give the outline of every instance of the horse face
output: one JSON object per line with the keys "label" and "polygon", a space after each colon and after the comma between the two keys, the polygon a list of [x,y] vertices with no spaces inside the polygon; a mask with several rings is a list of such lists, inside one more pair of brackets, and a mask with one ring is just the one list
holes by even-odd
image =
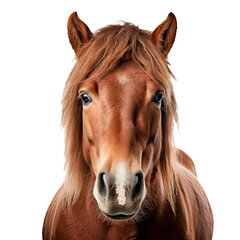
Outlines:
{"label": "horse face", "polygon": [[113,72],[100,79],[92,76],[91,80],[84,82],[79,91],[83,106],[82,118],[83,124],[83,155],[88,164],[92,169],[96,177],[93,194],[101,211],[108,217],[114,220],[121,220],[133,218],[139,210],[146,195],[145,178],[151,166],[153,155],[153,145],[160,141],[161,115],[161,107],[163,95],[161,87],[156,85],[143,71],[136,63],[130,61],[123,64]]}

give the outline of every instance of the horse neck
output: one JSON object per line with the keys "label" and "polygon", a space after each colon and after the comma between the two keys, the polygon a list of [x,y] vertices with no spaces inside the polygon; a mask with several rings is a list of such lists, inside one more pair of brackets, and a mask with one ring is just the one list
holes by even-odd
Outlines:
{"label": "horse neck", "polygon": [[149,213],[150,215],[152,211],[155,215],[157,213],[157,217],[161,218],[164,213],[169,210],[170,203],[169,205],[166,194],[164,190],[163,180],[162,180],[160,168],[160,163],[158,160],[146,177],[146,181],[145,179],[147,191],[146,201],[146,205],[149,205]]}

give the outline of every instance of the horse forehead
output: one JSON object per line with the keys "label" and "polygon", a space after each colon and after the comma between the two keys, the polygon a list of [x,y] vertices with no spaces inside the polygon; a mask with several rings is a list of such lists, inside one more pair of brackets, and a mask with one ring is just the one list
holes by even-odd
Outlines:
{"label": "horse forehead", "polygon": [[121,66],[111,73],[107,75],[98,82],[99,89],[100,91],[102,90],[106,92],[112,93],[116,93],[124,92],[124,94],[130,93],[131,97],[133,95],[138,95],[141,93],[145,92],[147,88],[151,88],[155,86],[154,82],[150,79],[150,78],[140,67],[135,64],[123,64],[125,65]]}

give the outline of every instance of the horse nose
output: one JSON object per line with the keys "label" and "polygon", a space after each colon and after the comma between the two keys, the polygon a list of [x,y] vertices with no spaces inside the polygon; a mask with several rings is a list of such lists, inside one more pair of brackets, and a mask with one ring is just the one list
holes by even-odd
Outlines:
{"label": "horse nose", "polygon": [[144,188],[144,183],[143,174],[142,172],[138,172],[137,174],[136,172],[135,178],[136,180],[135,185],[133,189],[133,193],[132,194],[133,200],[136,200],[142,196]]}
{"label": "horse nose", "polygon": [[118,177],[111,176],[111,174],[107,172],[104,171],[99,173],[97,179],[97,190],[100,197],[104,200],[110,200],[117,199],[117,195],[119,194],[117,189],[121,185],[123,190],[124,188],[124,193],[127,201],[132,201],[130,202],[136,201],[142,197],[144,190],[144,180],[143,173],[140,171],[134,174],[129,174],[125,179],[121,179],[122,183],[120,185],[119,183],[119,179],[116,178]]}
{"label": "horse nose", "polygon": [[106,178],[106,172],[101,172],[98,174],[97,181],[97,189],[99,194],[102,198],[106,198],[108,194],[109,186],[109,185]]}

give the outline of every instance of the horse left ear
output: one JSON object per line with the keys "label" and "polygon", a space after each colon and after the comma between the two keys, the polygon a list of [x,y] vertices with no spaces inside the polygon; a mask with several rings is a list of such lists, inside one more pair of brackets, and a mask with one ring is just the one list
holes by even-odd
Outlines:
{"label": "horse left ear", "polygon": [[154,44],[161,50],[164,55],[164,57],[168,57],[167,56],[170,51],[175,40],[176,33],[177,29],[177,21],[175,16],[173,13],[169,13],[169,14],[166,20],[159,25],[151,34],[150,37]]}
{"label": "horse left ear", "polygon": [[92,33],[88,27],[83,21],[78,18],[77,12],[73,12],[70,16],[68,20],[67,27],[69,40],[74,51],[75,51],[76,54],[78,51],[84,43],[88,42],[91,37],[92,37]]}

